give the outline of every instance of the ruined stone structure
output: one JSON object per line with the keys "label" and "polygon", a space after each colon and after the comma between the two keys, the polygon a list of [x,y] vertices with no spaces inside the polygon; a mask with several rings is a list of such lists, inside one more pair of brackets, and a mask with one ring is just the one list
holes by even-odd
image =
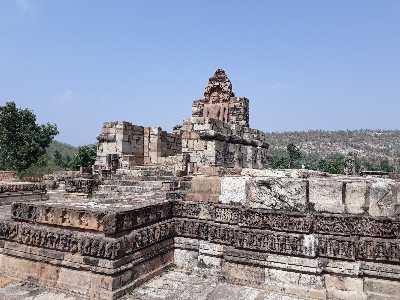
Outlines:
{"label": "ruined stone structure", "polygon": [[205,89],[204,98],[193,102],[192,111],[192,117],[201,117],[215,119],[234,125],[245,127],[249,127],[249,100],[244,97],[235,97],[235,96],[232,90],[232,85],[224,70],[218,68],[213,77],[210,78],[208,84]]}
{"label": "ruined stone structure", "polygon": [[97,138],[99,142],[98,149],[98,156],[96,164],[100,169],[105,168],[112,169],[123,168],[128,169],[137,165],[142,165],[157,164],[162,162],[162,158],[169,156],[173,156],[181,153],[181,140],[180,136],[168,133],[158,128],[145,127],[134,125],[128,122],[108,122],[104,124],[101,134]]}
{"label": "ruined stone structure", "polygon": [[264,168],[267,164],[267,155],[268,145],[265,134],[261,131],[249,128],[249,99],[242,97],[235,97],[232,88],[232,84],[223,70],[218,69],[210,79],[204,93],[204,98],[193,102],[191,118],[184,121],[182,125],[177,125],[172,133],[168,133],[158,128],[147,128],[126,122],[108,122],[103,125],[102,131],[98,138],[98,154],[95,166],[97,170],[105,169],[114,170],[118,168],[131,169],[139,165],[153,165],[168,166],[172,169],[185,173],[191,173],[196,172],[200,166],[219,166],[231,168]]}
{"label": "ruined stone structure", "polygon": [[[337,176],[309,170],[266,170],[265,157],[268,145],[262,132],[248,127],[248,100],[234,97],[230,81],[222,70],[217,70],[206,89],[204,99],[195,102],[192,118],[185,121],[170,134],[124,122],[106,123],[99,137],[97,168],[100,174],[94,178],[65,178],[66,190],[91,192],[92,197],[86,199],[54,198],[47,201],[17,201],[0,211],[0,269],[3,275],[71,293],[78,299],[117,299],[133,291],[133,299],[151,299],[151,288],[138,291],[137,287],[159,274],[167,277],[164,287],[173,280],[167,268],[174,266],[188,275],[204,271],[202,279],[209,278],[230,285],[221,293],[205,299],[246,299],[246,296],[230,297],[229,290],[257,290],[258,296],[250,299],[399,299],[400,279],[400,181],[395,178],[382,178],[378,176]],[[188,296],[164,298],[196,299],[194,286],[186,291]]]}
{"label": "ruined stone structure", "polygon": [[36,201],[47,200],[48,198],[46,191],[46,186],[42,183],[22,182],[14,180],[10,181],[8,177],[6,181],[0,181],[0,206],[10,205],[12,202],[21,200],[30,201]]}

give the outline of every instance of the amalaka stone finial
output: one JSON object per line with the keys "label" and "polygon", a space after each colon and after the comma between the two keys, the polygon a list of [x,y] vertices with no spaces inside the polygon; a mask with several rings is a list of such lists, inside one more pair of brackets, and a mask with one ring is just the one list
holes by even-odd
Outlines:
{"label": "amalaka stone finial", "polygon": [[231,82],[223,69],[217,69],[213,76],[209,79],[208,84],[205,89],[204,96],[207,102],[214,103],[228,102],[231,97],[234,97],[234,94],[232,90],[232,86]]}

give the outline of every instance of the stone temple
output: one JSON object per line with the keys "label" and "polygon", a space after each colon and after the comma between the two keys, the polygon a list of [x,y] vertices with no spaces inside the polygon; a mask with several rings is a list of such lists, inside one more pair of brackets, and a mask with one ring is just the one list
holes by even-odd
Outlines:
{"label": "stone temple", "polygon": [[298,299],[400,299],[400,182],[395,175],[379,176],[334,175],[308,170],[273,170],[268,168],[268,140],[263,132],[249,127],[249,100],[244,97],[236,97],[229,79],[223,70],[217,70],[209,80],[203,98],[193,102],[191,117],[168,133],[159,128],[149,128],[127,122],[106,122],[98,137],[97,159],[93,169],[79,172],[61,172],[46,176],[43,182],[19,182],[11,172],[0,172],[0,299]]}
{"label": "stone temple", "polygon": [[144,127],[127,122],[109,122],[105,123],[98,138],[98,156],[95,166],[96,170],[115,170],[119,168],[130,169],[145,165],[156,165],[169,168],[177,174],[192,174],[202,167],[249,168],[261,169],[267,167],[267,155],[268,145],[265,134],[261,131],[249,128],[249,100],[244,97],[235,97],[230,80],[222,69],[218,69],[209,80],[204,92],[204,98],[193,102],[192,109],[192,117],[176,127],[172,133],[167,133],[160,128]]}

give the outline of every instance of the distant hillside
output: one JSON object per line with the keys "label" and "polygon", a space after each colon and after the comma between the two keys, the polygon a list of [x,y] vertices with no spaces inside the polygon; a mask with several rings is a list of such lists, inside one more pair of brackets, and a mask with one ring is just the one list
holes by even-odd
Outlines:
{"label": "distant hillside", "polygon": [[60,142],[53,140],[47,149],[47,155],[51,158],[55,157],[54,156],[55,151],[58,150],[64,158],[68,156],[71,158],[73,158],[75,153],[78,151],[78,148],[68,144]]}
{"label": "distant hillside", "polygon": [[284,151],[289,143],[293,143],[301,148],[302,153],[310,154],[325,157],[338,153],[346,155],[348,152],[353,151],[358,153],[359,157],[364,157],[373,160],[379,160],[386,159],[391,160],[400,158],[400,130],[363,130],[349,130],[331,131],[315,130],[294,132],[268,133],[271,154],[278,153]]}

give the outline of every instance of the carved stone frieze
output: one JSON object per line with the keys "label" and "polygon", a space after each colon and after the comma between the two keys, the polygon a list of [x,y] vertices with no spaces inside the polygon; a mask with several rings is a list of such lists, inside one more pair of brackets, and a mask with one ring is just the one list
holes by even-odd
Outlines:
{"label": "carved stone frieze", "polygon": [[308,215],[290,213],[286,213],[266,212],[261,210],[251,209],[247,209],[240,213],[241,219],[241,225],[251,227],[261,228],[269,230],[287,231],[294,232],[310,233],[312,229],[313,220],[312,216]]}
{"label": "carved stone frieze", "polygon": [[400,222],[387,218],[377,218],[360,216],[350,215],[332,215],[322,214],[320,215],[315,215],[314,220],[314,232],[321,233],[354,236],[372,236],[384,238],[400,238]]}
{"label": "carved stone frieze", "polygon": [[238,224],[243,227],[248,227],[279,231],[306,233],[312,233],[329,234],[349,236],[367,236],[385,238],[400,238],[400,222],[389,218],[383,218],[354,215],[310,214],[291,212],[280,212],[263,209],[251,209],[241,206],[237,206],[185,201],[178,201],[174,206],[174,217],[199,218],[201,212],[208,209],[209,220],[230,224]]}
{"label": "carved stone frieze", "polygon": [[160,221],[166,219],[172,218],[173,202],[168,202],[127,210],[116,211],[112,210],[107,211],[99,209],[84,209],[67,205],[63,206],[58,205],[56,206],[49,204],[14,202],[11,210],[12,218],[15,220],[33,223],[54,225],[66,227],[77,228],[102,232],[108,235],[116,234],[123,231],[127,231]]}
{"label": "carved stone frieze", "polygon": [[237,226],[226,225],[204,221],[189,219],[178,219],[176,222],[175,229],[178,236],[193,238],[198,238],[212,242],[233,246],[241,249],[245,249],[276,253],[281,253],[291,255],[298,255],[303,256],[307,254],[303,251],[303,236],[297,234],[279,233],[265,230],[247,229],[243,229]]}
{"label": "carved stone frieze", "polygon": [[[239,249],[294,256],[333,258],[341,260],[359,260],[392,263],[400,263],[400,243],[398,237],[398,222],[388,218],[377,218],[349,215],[285,213],[261,209],[248,209],[241,206],[209,203],[177,201],[166,202],[125,211],[104,213],[98,211],[94,222],[89,211],[70,211],[63,207],[15,203],[12,210],[12,216],[16,221],[0,221],[0,239],[11,241],[27,245],[113,260],[135,252],[159,242],[176,237],[183,237],[202,240]],[[76,220],[87,227],[71,226],[77,229],[61,229],[53,226],[74,223],[75,217],[80,217]],[[89,232],[83,233],[76,230],[95,228],[90,224],[96,224],[106,236]],[[107,233],[118,234],[108,238]]]}
{"label": "carved stone frieze", "polygon": [[396,263],[400,263],[400,240],[396,240],[390,239],[391,240],[383,239],[361,238],[358,245],[357,258],[364,260],[368,260],[384,262]]}
{"label": "carved stone frieze", "polygon": [[117,238],[109,238],[91,234],[85,234],[74,231],[66,230],[38,225],[40,226],[23,223],[19,223],[11,221],[0,221],[0,239],[11,241],[31,246],[50,249],[82,255],[114,260],[137,250],[151,245],[169,238],[173,238],[175,234],[174,220],[170,219],[146,227],[131,231],[128,235]]}
{"label": "carved stone frieze", "polygon": [[317,248],[318,252],[318,256],[322,257],[343,259],[348,260],[355,260],[356,256],[356,248],[357,246],[356,239],[352,238],[345,237],[339,236],[326,236],[318,235],[318,244]]}
{"label": "carved stone frieze", "polygon": [[81,255],[97,257],[108,259],[117,259],[121,254],[122,248],[122,244],[121,240],[102,237],[97,237],[93,235],[83,234],[66,230],[55,229],[44,226],[37,226],[29,224],[2,221],[0,224],[0,238],[27,245],[37,247],[57,250],[65,252],[77,253]]}

